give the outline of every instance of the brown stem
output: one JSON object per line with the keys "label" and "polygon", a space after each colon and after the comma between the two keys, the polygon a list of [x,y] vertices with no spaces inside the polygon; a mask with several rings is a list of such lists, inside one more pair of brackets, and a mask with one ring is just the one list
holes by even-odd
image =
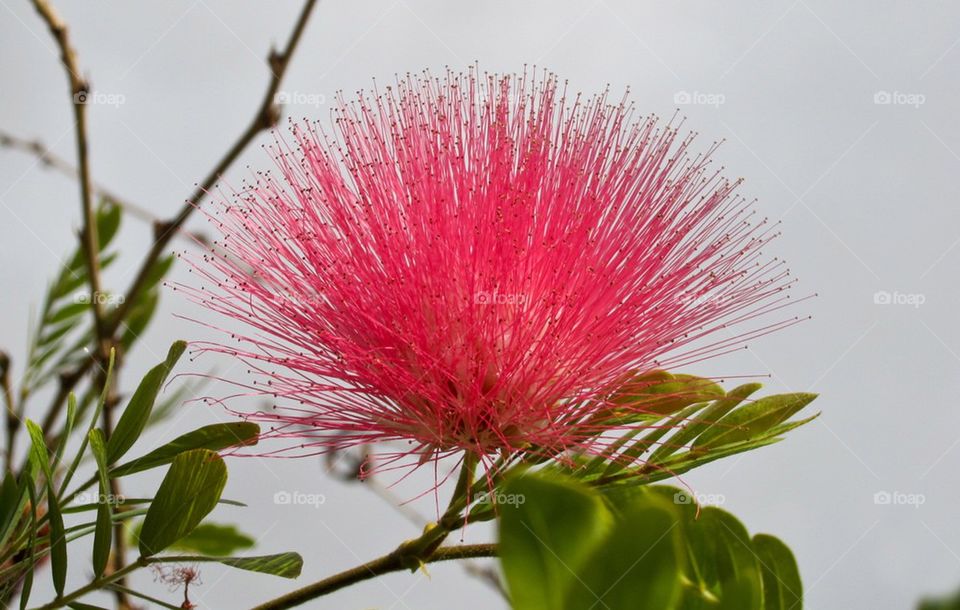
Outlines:
{"label": "brown stem", "polygon": [[0,351],[0,390],[2,393],[6,411],[6,440],[5,465],[7,469],[12,469],[13,449],[16,436],[20,426],[21,420],[20,415],[16,409],[13,394],[10,376],[10,357],[4,352]]}
{"label": "brown stem", "polygon": [[[81,76],[75,51],[70,42],[67,25],[47,0],[33,0],[34,6],[48,27],[60,51],[60,57],[67,74],[69,84],[76,131],[77,169],[83,216],[83,226],[80,237],[84,253],[91,295],[91,308],[96,339],[96,358],[104,363],[109,357],[112,332],[106,327],[103,308],[100,297],[102,293],[100,276],[99,243],[93,197],[88,147],[86,104],[90,88],[85,79]],[[114,571],[122,573],[124,556],[122,528],[121,535],[115,538]],[[130,607],[127,595],[117,590],[116,596],[119,609]],[[110,409],[104,408],[104,430],[112,431],[109,413]],[[115,483],[113,493],[120,494]],[[101,376],[102,382],[107,383],[105,376]],[[59,411],[55,404],[52,412]],[[61,380],[61,392],[65,385]],[[124,585],[123,578],[119,584]]]}
{"label": "brown stem", "polygon": [[101,289],[98,239],[90,176],[86,114],[86,97],[89,92],[89,85],[80,74],[76,54],[71,45],[66,24],[47,0],[32,0],[35,8],[48,27],[60,51],[60,57],[68,77],[76,131],[77,166],[83,215],[83,225],[81,236],[91,291],[91,307],[97,339],[98,353],[105,359],[109,351],[106,345],[107,331],[104,323],[103,310],[100,300]]}
{"label": "brown stem", "polygon": [[[409,558],[403,552],[401,547],[386,555],[314,583],[254,607],[252,610],[280,610],[294,607],[356,583],[409,567]],[[493,544],[475,544],[439,548],[426,558],[420,558],[425,563],[431,563],[450,560],[497,556],[497,547]]]}

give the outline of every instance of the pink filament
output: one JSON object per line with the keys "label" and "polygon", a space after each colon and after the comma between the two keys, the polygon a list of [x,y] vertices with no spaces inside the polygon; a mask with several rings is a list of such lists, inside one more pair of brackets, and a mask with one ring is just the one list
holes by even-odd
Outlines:
{"label": "pink filament", "polygon": [[607,403],[612,385],[632,372],[680,366],[733,350],[751,338],[791,323],[795,317],[761,325],[754,319],[785,306],[792,281],[781,260],[763,258],[760,249],[776,234],[719,172],[711,167],[710,154],[688,154],[693,136],[679,137],[677,127],[651,117],[636,119],[627,98],[611,103],[606,92],[589,99],[568,95],[557,77],[479,75],[472,72],[439,78],[407,76],[392,86],[349,102],[338,96],[332,135],[315,124],[293,124],[291,142],[278,138],[270,149],[279,171],[262,173],[209,217],[224,235],[219,247],[192,264],[204,287],[178,286],[209,310],[242,321],[250,330],[230,344],[201,343],[198,350],[226,353],[248,362],[257,377],[245,392],[277,397],[272,411],[245,414],[271,426],[266,436],[296,439],[293,448],[315,453],[378,441],[408,441],[421,461],[467,450],[479,454],[562,448],[598,452],[611,441],[610,431],[588,424]]}

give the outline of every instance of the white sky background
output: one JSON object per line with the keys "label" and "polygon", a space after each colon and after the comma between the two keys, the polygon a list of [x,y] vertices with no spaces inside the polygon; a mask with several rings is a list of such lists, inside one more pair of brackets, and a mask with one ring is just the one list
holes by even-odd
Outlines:
{"label": "white sky background", "polygon": [[[960,496],[954,473],[960,464],[960,329],[955,312],[960,300],[955,270],[960,261],[960,214],[955,177],[960,171],[960,78],[960,6],[948,2],[892,3],[798,0],[794,2],[451,2],[411,0],[356,2],[325,0],[312,17],[283,87],[288,93],[331,98],[337,89],[352,91],[405,71],[460,69],[476,60],[488,71],[517,71],[526,63],[549,67],[583,92],[630,86],[639,110],[671,116],[683,91],[702,103],[681,106],[704,149],[716,138],[728,140],[716,157],[732,177],[747,177],[742,193],[758,197],[761,213],[783,221],[783,236],[767,250],[786,259],[801,283],[795,294],[820,293],[796,309],[814,320],[751,343],[751,350],[697,365],[694,373],[771,375],[765,391],[816,390],[823,416],[779,445],[703,467],[684,479],[700,493],[718,494],[751,531],[778,534],[798,555],[810,608],[909,608],[921,594],[945,592],[960,584],[960,530],[953,519]],[[124,104],[89,108],[92,170],[96,180],[163,217],[172,214],[250,120],[267,83],[266,55],[271,43],[284,44],[300,2],[250,3],[190,0],[159,3],[59,2],[84,69],[96,91],[123,95]],[[419,530],[368,491],[329,480],[316,460],[250,460],[232,460],[226,496],[247,502],[250,508],[220,508],[214,518],[264,537],[255,552],[300,551],[306,561],[300,585],[386,552]],[[0,347],[12,353],[20,371],[27,321],[80,223],[76,185],[18,152],[0,151]],[[48,32],[25,0],[0,0],[0,128],[25,138],[39,137],[62,156],[73,159],[74,136],[65,77]],[[451,564],[430,567],[432,578],[402,574],[361,584],[308,607],[422,609],[505,607],[486,586]],[[210,609],[246,607],[292,588],[294,582],[206,565],[193,600]],[[172,316],[199,313],[187,300],[167,292],[160,312],[125,370],[124,388],[161,357],[174,337],[199,338],[201,330]],[[106,277],[109,288],[125,288],[149,240],[148,228],[128,216],[118,244],[126,255]],[[170,427],[154,430],[142,447],[227,416],[213,408],[187,405]],[[283,490],[325,494],[323,506],[275,506],[272,494]],[[925,494],[921,507],[874,504],[875,492]],[[235,184],[245,175],[244,165],[268,167],[267,157],[254,145],[227,176]],[[882,290],[925,297],[923,306],[875,304],[874,294]],[[330,107],[305,104],[287,107],[287,115],[325,118]],[[83,583],[89,574],[75,559],[67,587]],[[50,596],[49,576],[38,578],[36,602]],[[148,492],[156,480],[141,479],[127,494]],[[431,477],[424,477],[397,491],[409,497]],[[208,359],[180,367],[198,371],[218,363]],[[144,575],[136,580],[175,600]],[[874,103],[880,92],[889,92],[893,104]],[[415,506],[430,514],[430,499]]]}

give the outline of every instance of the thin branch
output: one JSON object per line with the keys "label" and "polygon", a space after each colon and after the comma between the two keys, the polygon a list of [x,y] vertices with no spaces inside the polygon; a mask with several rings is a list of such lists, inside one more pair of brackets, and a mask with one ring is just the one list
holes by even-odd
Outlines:
{"label": "thin branch", "polygon": [[[360,483],[365,488],[370,490],[378,497],[419,528],[424,528],[432,521],[419,512],[409,504],[405,502],[388,487],[383,484],[373,475],[369,475],[365,478],[360,478],[361,470],[368,457],[367,449],[365,445],[361,449],[361,458],[351,460],[350,468],[344,472],[338,472],[336,466],[343,454],[334,452],[327,455],[327,471],[339,481]],[[460,564],[466,574],[489,585],[506,599],[509,599],[495,567],[486,566],[476,561],[464,560]]]}
{"label": "thin branch", "polygon": [[[422,528],[431,521],[408,505],[404,504],[402,500],[388,488],[371,476],[363,480],[363,486],[369,489],[376,495],[407,518],[410,522]],[[465,560],[461,564],[466,574],[490,586],[504,597],[504,599],[508,599],[506,591],[496,570],[493,568],[471,560]]]}
{"label": "thin branch", "polygon": [[[19,137],[0,129],[0,147],[6,148],[24,153],[33,157],[44,167],[51,169],[67,177],[79,180],[80,174],[77,167],[55,153],[39,140],[31,140]],[[117,205],[132,216],[145,222],[152,223],[159,221],[159,218],[148,210],[123,198],[102,184],[92,181],[91,188],[94,194]]]}
{"label": "thin branch", "polygon": [[109,332],[115,332],[146,283],[152,267],[164,251],[168,243],[226,171],[260,132],[271,128],[279,121],[280,113],[274,99],[304,30],[310,14],[318,0],[306,0],[285,48],[279,52],[273,50],[268,58],[271,74],[267,89],[259,107],[251,122],[238,139],[202,182],[197,187],[178,213],[169,220],[156,226],[155,241],[126,293],[125,298],[112,316],[107,326]]}
{"label": "thin branch", "polygon": [[[314,583],[254,607],[252,610],[280,610],[292,608],[317,598],[354,584],[389,573],[409,568],[408,558],[398,549],[393,552],[366,563]],[[425,563],[431,563],[452,560],[497,556],[497,547],[493,544],[473,544],[438,548],[431,555],[421,560]]]}
{"label": "thin branch", "polygon": [[[79,171],[77,167],[55,153],[41,141],[22,138],[0,129],[0,147],[20,152],[34,157],[43,167],[51,169],[69,178],[79,179]],[[134,218],[154,226],[161,222],[160,218],[145,207],[135,203],[119,195],[115,191],[104,185],[95,181],[91,181],[91,187],[94,194],[99,198],[104,199],[121,208],[125,213]],[[204,244],[210,244],[209,238],[201,233],[180,231],[178,235],[186,239]]]}
{"label": "thin branch", "polygon": [[[67,25],[47,0],[33,0],[34,6],[48,27],[60,51],[60,57],[68,76],[76,133],[77,169],[83,216],[83,226],[80,237],[85,256],[91,295],[91,308],[96,339],[96,354],[100,361],[106,361],[109,357],[112,332],[106,327],[103,306],[99,297],[102,293],[101,286],[99,252],[99,242],[91,181],[86,114],[86,103],[90,88],[86,80],[81,76],[75,51],[70,42]],[[125,546],[122,526],[118,530],[120,536],[115,539],[113,568],[117,574],[124,574]],[[109,408],[103,410],[104,428],[108,435],[113,430]],[[126,594],[118,590],[115,594],[119,608],[130,607]],[[111,480],[112,493],[120,494],[118,483]],[[59,407],[55,404],[52,411],[58,411]],[[111,383],[102,377],[104,383]],[[121,577],[120,584],[125,583]]]}
{"label": "thin branch", "polygon": [[10,357],[4,352],[0,351],[0,392],[2,392],[6,413],[6,441],[5,464],[7,469],[12,469],[13,450],[16,436],[21,423],[21,418],[15,406],[10,375]]}

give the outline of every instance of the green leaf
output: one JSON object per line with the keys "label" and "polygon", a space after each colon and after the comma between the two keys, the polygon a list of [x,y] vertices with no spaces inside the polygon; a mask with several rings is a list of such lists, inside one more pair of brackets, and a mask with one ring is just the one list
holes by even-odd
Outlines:
{"label": "green leaf", "polygon": [[748,441],[726,445],[705,452],[699,451],[690,451],[675,455],[658,466],[652,474],[648,475],[647,482],[672,478],[693,469],[723,458],[780,442],[784,438],[764,436],[764,437]]}
{"label": "green leaf", "polygon": [[25,424],[31,439],[31,456],[43,471],[46,482],[48,511],[47,515],[50,532],[50,543],[51,571],[54,587],[59,595],[63,594],[66,579],[67,561],[66,541],[63,520],[54,486],[53,471],[43,432],[36,423],[28,419]]}
{"label": "green leaf", "polygon": [[256,444],[261,430],[257,424],[249,422],[228,422],[230,423],[212,424],[187,433],[145,455],[111,469],[112,477],[121,477],[168,464],[179,454],[192,449],[206,449],[218,451],[234,446]]}
{"label": "green leaf", "polygon": [[514,610],[556,610],[564,607],[564,600],[577,571],[588,557],[603,541],[612,524],[612,517],[597,494],[588,488],[562,478],[552,478],[535,474],[521,474],[508,481],[503,493],[524,500],[501,509],[500,530],[501,561]]}
{"label": "green leaf", "polygon": [[53,474],[48,451],[43,433],[39,426],[31,420],[26,419],[25,426],[31,439],[31,448],[30,455],[35,464],[42,470],[45,478],[49,481],[53,479]]}
{"label": "green leaf", "polygon": [[636,376],[620,387],[612,398],[612,402],[626,407],[630,410],[657,415],[669,415],[695,403],[711,401],[724,396],[724,390],[715,382],[705,378],[681,374],[672,374],[665,371],[658,370]]}
{"label": "green leaf", "polygon": [[[76,303],[69,303],[63,306],[59,309],[51,313],[46,320],[46,325],[54,325],[64,321],[71,320],[89,310],[90,306],[87,302],[78,302]],[[66,328],[70,328],[72,325],[65,325]]]}
{"label": "green leaf", "polygon": [[136,304],[129,309],[127,314],[123,332],[120,339],[120,344],[128,351],[144,332],[152,319],[159,302],[159,294],[157,290],[151,290],[141,294]]}
{"label": "green leaf", "polygon": [[166,256],[160,257],[151,267],[145,278],[144,287],[146,289],[154,288],[166,275],[172,266],[175,260],[175,256],[171,254]]}
{"label": "green leaf", "polygon": [[112,507],[108,499],[112,491],[107,472],[107,466],[106,447],[102,432],[98,428],[90,431],[89,436],[90,446],[96,462],[99,481],[99,493],[95,533],[93,547],[92,565],[95,578],[100,577],[106,569],[112,543]]}
{"label": "green leaf", "polygon": [[721,601],[717,607],[729,610],[739,610],[745,608],[762,608],[763,587],[759,564],[746,528],[731,514],[714,507],[707,507],[702,509],[699,519],[689,526],[693,561],[697,564],[698,572],[716,598]]}
{"label": "green leaf", "polygon": [[[55,352],[61,344],[59,340],[63,338],[75,327],[76,321],[71,319],[70,321],[46,330],[45,334],[39,339],[38,347],[42,348],[46,348],[56,343],[57,344],[51,352]],[[36,361],[41,363],[54,354],[52,353],[49,355],[45,355],[41,358]],[[86,310],[89,306],[85,304],[81,304]]]}
{"label": "green leaf", "polygon": [[758,382],[739,386],[730,391],[723,397],[716,400],[696,417],[691,419],[669,439],[669,443],[664,443],[651,454],[649,462],[658,463],[685,446],[736,407],[744,400],[762,387]]}
{"label": "green leaf", "polygon": [[179,454],[173,461],[157,492],[145,518],[139,542],[140,553],[144,556],[150,556],[162,551],[191,532],[217,504],[227,480],[227,470],[222,458],[212,451],[198,449]]}
{"label": "green leaf", "polygon": [[[22,391],[28,395],[44,384],[50,381],[65,368],[75,366],[90,356],[83,348],[91,346],[93,340],[92,321],[82,314],[90,310],[90,295],[85,292],[77,292],[89,282],[84,251],[81,247],[76,247],[46,292],[36,328],[30,331],[31,339],[28,348],[27,366],[22,383]],[[100,265],[101,270],[106,270],[116,258],[116,252],[104,252],[119,229],[121,212],[119,207],[104,201],[96,210],[96,223],[98,228]]]}
{"label": "green leaf", "polygon": [[192,532],[171,545],[168,549],[193,552],[208,556],[224,557],[240,551],[254,547],[255,539],[241,532],[233,525],[224,525],[212,523],[201,523]]}
{"label": "green leaf", "polygon": [[67,552],[67,542],[63,519],[53,487],[52,482],[48,481],[47,486],[48,525],[49,525],[51,569],[54,587],[59,596],[63,596],[66,578],[68,557]]}
{"label": "green leaf", "polygon": [[17,484],[16,479],[12,472],[7,471],[0,486],[0,548],[4,548],[8,532],[15,523],[14,517],[21,514],[22,506],[20,489]]}
{"label": "green leaf", "polygon": [[165,361],[151,369],[143,379],[131,398],[108,441],[107,446],[108,463],[113,464],[130,449],[142,432],[145,427],[156,399],[165,381],[186,348],[186,342],[178,341],[171,346]]}
{"label": "green leaf", "polygon": [[76,454],[72,462],[64,474],[60,487],[60,496],[64,494],[71,481],[73,476],[83,460],[89,439],[89,434],[91,430],[95,429],[105,404],[108,392],[111,384],[116,355],[116,349],[111,347],[105,376],[103,386],[93,414],[89,422],[87,430],[87,434],[82,437],[81,445]]}
{"label": "green leaf", "polygon": [[296,578],[300,575],[303,563],[302,557],[298,553],[289,552],[278,554],[254,557],[232,558],[222,558],[217,560],[221,563],[235,568],[278,576],[286,578]]}
{"label": "green leaf", "polygon": [[78,602],[73,602],[66,605],[73,610],[106,610],[105,608],[84,603]]}
{"label": "green leaf", "polygon": [[[698,508],[688,492],[670,486],[655,486],[633,487],[621,486],[604,491],[604,496],[619,522],[639,523],[638,518],[623,514],[633,507],[649,503],[651,497],[673,505],[680,520],[680,534],[686,559],[679,564],[683,572],[682,600],[679,604],[662,606],[687,610],[747,610],[752,609],[779,610],[782,606],[770,604],[769,598],[774,592],[767,583],[768,577],[762,570],[776,571],[782,579],[779,584],[797,593],[783,609],[795,604],[799,610],[801,591],[799,576],[791,554],[780,542],[767,536],[758,536],[751,540],[745,527],[732,514],[714,507]],[[618,538],[615,532],[610,538]],[[764,555],[770,555],[769,562]]]}
{"label": "green leaf", "polygon": [[960,610],[960,593],[956,593],[951,596],[934,599],[925,599],[920,602],[917,610]]}
{"label": "green leaf", "polygon": [[191,556],[176,556],[166,557],[162,556],[151,560],[151,563],[192,563],[215,562],[239,569],[273,575],[288,578],[295,578],[300,575],[303,563],[302,557],[297,553],[291,552],[250,557],[220,557],[203,555]]}
{"label": "green leaf", "polygon": [[786,420],[815,399],[818,395],[810,393],[793,393],[764,397],[733,411],[715,423],[695,440],[693,444],[694,448],[709,448],[732,443],[749,440]]}
{"label": "green leaf", "polygon": [[56,449],[53,462],[55,464],[60,464],[64,453],[73,431],[76,422],[77,412],[77,402],[75,394],[70,392],[67,397],[67,411],[65,424]]}
{"label": "green leaf", "polygon": [[30,459],[18,478],[8,471],[4,481],[0,505],[0,514],[3,514],[3,526],[0,530],[0,548],[5,548],[10,538],[18,531],[18,527],[22,522],[22,517],[28,507],[28,501],[34,491],[34,483],[33,476],[36,470],[33,466],[33,461]]}
{"label": "green leaf", "polygon": [[592,555],[574,581],[563,606],[567,610],[608,608],[612,610],[661,610],[675,607],[681,595],[681,571],[684,558],[680,535],[682,531],[678,511],[664,499],[649,494],[642,502],[635,502],[627,508],[606,540]]}
{"label": "green leaf", "polygon": [[[37,501],[34,481],[28,472],[24,474],[23,483],[29,496],[30,512],[31,517],[30,524],[28,547],[28,564],[31,568],[35,565],[36,559],[36,540],[38,528]],[[34,570],[30,569],[26,571],[20,593],[20,610],[26,610],[31,593],[34,577]]]}
{"label": "green leaf", "polygon": [[707,403],[696,403],[680,410],[665,422],[654,425],[653,430],[615,457],[611,458],[603,473],[603,477],[610,477],[630,466],[665,436],[675,430],[677,426],[705,407]]}
{"label": "green leaf", "polygon": [[[50,294],[55,300],[61,298],[87,282],[85,257],[82,246],[78,246],[62,271],[57,281],[51,289]],[[121,207],[103,200],[97,208],[95,221],[97,228],[99,249],[101,252],[107,248],[117,233],[121,223],[121,216],[122,212]],[[101,260],[101,269],[105,266]]]}
{"label": "green leaf", "polygon": [[764,597],[764,610],[802,610],[802,583],[796,561],[793,554],[785,544],[775,537],[763,534],[758,534],[753,537],[752,543],[762,568]]}

